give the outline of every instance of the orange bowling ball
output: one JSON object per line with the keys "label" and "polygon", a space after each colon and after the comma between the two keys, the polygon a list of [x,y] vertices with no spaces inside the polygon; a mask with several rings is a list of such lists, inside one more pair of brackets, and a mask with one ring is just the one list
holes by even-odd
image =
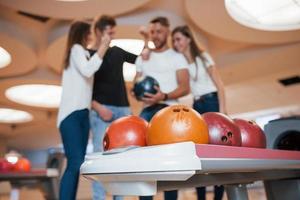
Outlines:
{"label": "orange bowling ball", "polygon": [[148,124],[148,122],[141,118],[136,116],[126,116],[113,121],[112,123],[106,130],[106,132],[103,143],[104,150],[106,151],[111,149],[124,147],[131,146],[144,146],[146,145],[146,141],[145,137]]}
{"label": "orange bowling ball", "polygon": [[15,171],[20,172],[29,172],[31,168],[31,164],[29,160],[25,158],[19,158],[17,162],[16,164],[15,162],[14,169]]}
{"label": "orange bowling ball", "polygon": [[203,144],[207,144],[209,141],[208,128],[205,122],[199,113],[193,109],[184,105],[174,105],[165,108],[156,113],[153,117],[149,124],[147,133],[146,137],[147,145],[154,145],[174,143],[180,142],[191,141],[195,143]]}

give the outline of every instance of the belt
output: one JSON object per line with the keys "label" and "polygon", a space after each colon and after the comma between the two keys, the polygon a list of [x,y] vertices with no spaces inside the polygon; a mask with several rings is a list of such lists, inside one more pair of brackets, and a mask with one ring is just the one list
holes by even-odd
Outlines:
{"label": "belt", "polygon": [[194,97],[194,101],[205,100],[203,99],[217,96],[217,92],[210,92],[212,93],[208,93],[204,95]]}

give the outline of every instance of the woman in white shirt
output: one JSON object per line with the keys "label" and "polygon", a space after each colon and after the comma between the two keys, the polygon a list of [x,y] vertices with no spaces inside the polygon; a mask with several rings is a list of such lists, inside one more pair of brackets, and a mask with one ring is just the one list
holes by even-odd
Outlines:
{"label": "woman in white shirt", "polygon": [[[174,49],[184,55],[189,64],[190,82],[191,91],[194,97],[193,108],[201,114],[208,112],[219,112],[226,113],[225,105],[224,90],[224,86],[221,79],[214,62],[208,53],[203,51],[198,47],[194,38],[188,26],[180,26],[175,28],[172,32],[172,41]],[[215,186],[215,200],[221,200],[224,192],[224,186]],[[197,188],[197,192],[198,200],[205,200],[205,187],[201,187]]]}
{"label": "woman in white shirt", "polygon": [[94,55],[90,58],[89,53],[86,48],[90,41],[91,35],[90,31],[91,27],[89,23],[82,21],[76,21],[72,23],[69,31],[65,59],[65,67],[63,71],[62,84],[62,95],[58,115],[57,126],[60,131],[67,161],[67,166],[61,180],[60,187],[59,199],[66,200],[74,200],[76,196],[80,166],[84,160],[89,134],[89,110],[91,105],[91,101],[93,78],[94,73],[98,70],[102,62],[102,58],[108,47],[110,40],[109,36],[103,36],[102,40],[103,40],[102,44]]}

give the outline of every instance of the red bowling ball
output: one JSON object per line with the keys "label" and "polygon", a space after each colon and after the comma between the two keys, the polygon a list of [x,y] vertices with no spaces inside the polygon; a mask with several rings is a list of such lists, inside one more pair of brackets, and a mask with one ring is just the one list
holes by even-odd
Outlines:
{"label": "red bowling ball", "polygon": [[263,131],[256,123],[252,121],[248,121],[243,119],[234,119],[235,124],[240,128],[241,132],[242,142],[242,146],[245,147],[262,148],[266,148],[266,137]]}
{"label": "red bowling ball", "polygon": [[14,166],[14,170],[18,172],[29,172],[31,168],[31,164],[29,160],[25,158],[19,158],[17,162]]}
{"label": "red bowling ball", "polygon": [[14,167],[12,163],[8,162],[5,158],[0,158],[0,173],[13,171]]}
{"label": "red bowling ball", "polygon": [[235,146],[241,146],[241,133],[239,128],[234,122],[234,121],[224,114],[217,112],[207,112],[209,113],[205,113],[202,115],[205,121],[208,125],[209,131],[209,140],[210,144],[222,145]]}
{"label": "red bowling ball", "polygon": [[107,128],[103,143],[103,146],[105,151],[110,150],[116,148],[118,148],[130,146],[145,146],[146,144],[146,134],[148,123],[143,119],[139,117],[135,116],[125,116],[127,117],[123,117],[116,120]]}
{"label": "red bowling ball", "polygon": [[172,105],[174,106],[169,106],[161,110],[155,114],[149,124],[147,135],[147,145],[155,145],[175,143],[180,142],[191,141],[195,143],[202,144],[208,144],[208,128],[206,124],[201,115],[191,108],[184,105]]}

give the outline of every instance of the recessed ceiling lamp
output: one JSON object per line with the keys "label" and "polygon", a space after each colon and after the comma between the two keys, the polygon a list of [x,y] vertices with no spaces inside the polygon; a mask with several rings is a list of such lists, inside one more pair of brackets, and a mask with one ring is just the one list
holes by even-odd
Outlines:
{"label": "recessed ceiling lamp", "polygon": [[136,65],[129,63],[125,62],[123,65],[123,72],[124,80],[129,82],[133,81],[136,74]]}
{"label": "recessed ceiling lamp", "polygon": [[[139,39],[115,39],[111,41],[110,46],[117,46],[125,50],[134,54],[139,55],[142,51],[144,47],[144,41]],[[154,46],[153,42],[150,41],[148,44],[149,48],[154,48]]]}
{"label": "recessed ceiling lamp", "polygon": [[[144,47],[144,42],[143,40],[135,39],[114,39],[113,41],[112,39],[110,46],[117,46],[131,53],[138,55],[141,53]],[[132,64],[125,62],[123,66],[123,73],[125,81],[133,81],[134,78],[136,74],[136,66],[133,64]],[[154,48],[154,46],[153,42],[149,42],[148,44],[149,48]]]}
{"label": "recessed ceiling lamp", "polygon": [[61,86],[54,85],[38,84],[25,84],[27,85],[22,85],[14,86],[6,90],[5,94],[8,99],[15,102],[26,105],[38,107],[52,108],[56,108],[59,106],[61,94],[62,91]]}
{"label": "recessed ceiling lamp", "polygon": [[24,111],[11,109],[7,108],[0,108],[0,123],[22,123],[31,121],[33,119],[32,115]]}
{"label": "recessed ceiling lamp", "polygon": [[253,28],[262,30],[275,31],[280,31],[295,30],[300,28],[300,0],[225,0],[225,6],[230,16],[239,23],[245,26]]}
{"label": "recessed ceiling lamp", "polygon": [[0,46],[0,68],[4,68],[5,67],[11,63],[11,56],[5,49]]}

